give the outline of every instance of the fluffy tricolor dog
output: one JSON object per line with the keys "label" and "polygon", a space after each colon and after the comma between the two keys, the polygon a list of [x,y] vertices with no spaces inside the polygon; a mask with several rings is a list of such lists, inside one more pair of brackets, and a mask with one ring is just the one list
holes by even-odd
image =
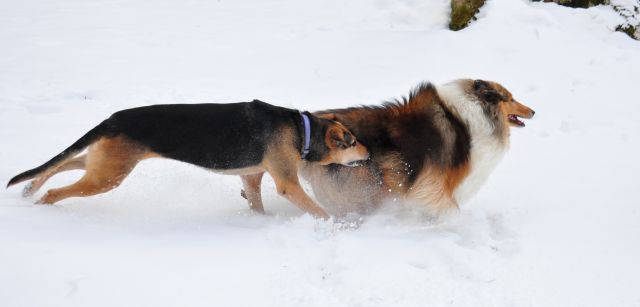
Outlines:
{"label": "fluffy tricolor dog", "polygon": [[[274,179],[278,192],[303,210],[317,217],[328,218],[324,210],[312,201],[299,185],[298,170],[304,161],[310,165],[323,165],[334,164],[351,165],[355,162],[368,158],[367,149],[359,143],[349,130],[338,122],[255,100],[248,103],[156,105],[119,111],[92,129],[68,148],[41,166],[18,175],[11,179],[8,186],[34,178],[25,189],[24,196],[32,195],[52,176],[60,172],[73,169],[83,169],[87,171],[79,181],[66,187],[49,190],[38,203],[51,204],[70,197],[88,196],[106,192],[118,186],[132,170],[139,161],[153,157],[164,157],[189,163],[225,174],[240,175],[251,208],[260,212],[264,211],[260,193],[260,184],[264,172],[268,172]],[[87,147],[87,154],[79,155]]]}
{"label": "fluffy tricolor dog", "polygon": [[318,112],[316,115],[341,122],[370,150],[371,158],[360,167],[350,168],[337,165],[324,166],[307,164],[301,175],[309,181],[317,198],[331,213],[338,214],[355,211],[368,212],[386,200],[397,199],[417,204],[437,215],[453,209],[477,190],[494,168],[509,146],[510,127],[523,127],[524,123],[518,118],[532,118],[534,111],[515,100],[510,92],[498,83],[480,80],[461,79],[437,87],[430,84],[422,84],[401,101],[388,102],[380,106],[367,106]]}

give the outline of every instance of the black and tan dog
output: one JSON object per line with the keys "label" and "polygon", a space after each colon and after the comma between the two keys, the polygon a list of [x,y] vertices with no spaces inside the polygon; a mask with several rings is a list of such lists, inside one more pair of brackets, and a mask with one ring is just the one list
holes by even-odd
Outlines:
{"label": "black and tan dog", "polygon": [[[83,169],[87,171],[79,181],[66,187],[50,190],[37,202],[45,204],[52,204],[66,198],[88,196],[106,192],[118,186],[141,160],[153,157],[164,157],[189,163],[222,173],[240,176],[251,208],[260,212],[264,211],[260,193],[260,184],[264,172],[268,172],[274,179],[278,192],[303,210],[317,217],[327,218],[325,211],[311,200],[299,184],[298,171],[304,160],[313,164],[327,165],[332,164],[352,165],[368,158],[368,150],[359,143],[350,131],[337,121],[317,117],[305,112],[274,106],[257,100],[248,103],[155,105],[119,111],[88,132],[68,148],[41,166],[20,174],[11,179],[7,187],[23,181],[35,178],[25,189],[24,196],[32,195],[52,176],[60,172],[75,169]],[[87,148],[87,153],[77,157]]]}

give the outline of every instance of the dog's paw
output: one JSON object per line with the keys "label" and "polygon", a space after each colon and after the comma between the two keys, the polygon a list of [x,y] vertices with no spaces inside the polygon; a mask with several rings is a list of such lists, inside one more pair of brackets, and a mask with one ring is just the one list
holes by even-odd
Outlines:
{"label": "dog's paw", "polygon": [[55,197],[51,192],[47,192],[44,196],[34,203],[37,204],[43,204],[50,205],[54,203],[55,201]]}
{"label": "dog's paw", "polygon": [[241,188],[240,194],[242,198],[243,196],[243,198],[248,200],[246,193],[243,188],[242,190]]}
{"label": "dog's paw", "polygon": [[33,187],[33,183],[31,182],[30,182],[23,188],[22,193],[22,197],[29,197],[33,195],[34,193]]}

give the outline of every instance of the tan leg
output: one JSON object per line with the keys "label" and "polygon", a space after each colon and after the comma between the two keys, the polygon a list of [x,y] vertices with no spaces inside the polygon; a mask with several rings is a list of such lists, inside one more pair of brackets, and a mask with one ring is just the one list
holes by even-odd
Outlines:
{"label": "tan leg", "polygon": [[264,213],[264,209],[261,196],[261,183],[264,173],[257,174],[247,175],[240,176],[243,184],[243,189],[241,195],[248,200],[251,210],[261,213]]}
{"label": "tan leg", "polygon": [[286,198],[302,210],[318,218],[328,219],[329,215],[306,194],[300,185],[297,175],[296,169],[284,168],[279,168],[268,170],[269,173],[274,179],[278,193],[282,196]]}
{"label": "tan leg", "polygon": [[37,203],[47,204],[51,204],[70,197],[84,197],[98,194],[106,192],[118,186],[126,177],[140,160],[144,158],[147,153],[145,150],[129,140],[122,137],[115,137],[113,138],[102,138],[90,148],[85,161],[86,173],[78,182],[63,188],[49,190]]}
{"label": "tan leg", "polygon": [[443,216],[450,212],[458,210],[459,206],[453,194],[456,186],[464,179],[466,169],[460,169],[454,172],[443,173],[437,170],[430,169],[421,173],[413,185],[415,187],[407,192],[407,198],[415,200],[419,203],[424,205],[424,207],[431,215],[438,216]]}
{"label": "tan leg", "polygon": [[58,173],[71,170],[85,169],[85,163],[86,155],[83,155],[72,159],[66,162],[62,165],[57,168],[42,175],[36,178],[26,185],[22,193],[22,197],[27,197],[31,196],[39,190],[44,184],[47,180]]}
{"label": "tan leg", "polygon": [[286,181],[276,181],[276,187],[279,194],[286,198],[293,203],[299,208],[304,211],[312,215],[317,218],[328,219],[329,215],[320,207],[307,195],[299,184],[296,179],[296,182]]}
{"label": "tan leg", "polygon": [[278,138],[271,141],[267,149],[262,162],[261,167],[267,171],[275,181],[276,187],[279,194],[287,199],[305,212],[309,213],[317,218],[329,219],[329,215],[308,196],[299,184],[298,174],[298,170],[300,166],[300,159],[299,150],[295,145],[294,139],[295,131],[291,128],[283,128],[277,132]]}

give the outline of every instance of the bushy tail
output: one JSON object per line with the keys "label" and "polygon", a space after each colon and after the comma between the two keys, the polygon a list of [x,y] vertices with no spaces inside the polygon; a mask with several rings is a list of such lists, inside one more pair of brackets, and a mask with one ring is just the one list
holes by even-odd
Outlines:
{"label": "bushy tail", "polygon": [[83,136],[66,149],[42,165],[30,170],[24,172],[17,175],[10,180],[7,185],[7,188],[13,185],[32,178],[36,177],[47,170],[62,163],[68,159],[75,156],[95,141],[106,134],[108,126],[105,121],[100,124],[89,131]]}

